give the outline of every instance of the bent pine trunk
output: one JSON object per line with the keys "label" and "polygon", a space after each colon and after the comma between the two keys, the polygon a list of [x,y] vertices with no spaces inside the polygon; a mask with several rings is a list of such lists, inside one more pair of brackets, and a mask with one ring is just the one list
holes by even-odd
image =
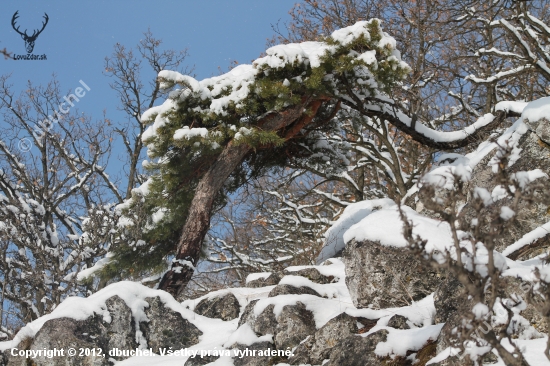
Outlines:
{"label": "bent pine trunk", "polygon": [[[170,270],[165,273],[159,285],[160,289],[164,290],[177,297],[185,287],[192,277],[194,269],[198,262],[201,246],[209,228],[214,200],[229,176],[242,162],[251,149],[247,144],[235,145],[232,140],[224,149],[217,159],[200,180],[189,209],[188,216],[179,240],[175,259],[172,263]],[[272,113],[259,121],[258,126],[264,130],[276,131],[291,125],[294,121],[303,125],[303,119],[306,118],[308,122],[312,120],[321,103],[317,100],[305,107],[306,103],[292,107],[278,113]],[[303,116],[306,109],[310,109],[309,115]]]}

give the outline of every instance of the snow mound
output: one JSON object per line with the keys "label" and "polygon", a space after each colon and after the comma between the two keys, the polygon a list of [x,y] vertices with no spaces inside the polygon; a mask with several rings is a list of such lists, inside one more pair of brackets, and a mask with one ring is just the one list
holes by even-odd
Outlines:
{"label": "snow mound", "polygon": [[[395,203],[387,208],[376,211],[370,213],[358,223],[350,227],[343,235],[344,242],[347,243],[354,239],[359,242],[368,240],[380,243],[381,245],[401,248],[405,248],[408,244],[406,240],[403,236],[403,223],[397,206]],[[451,230],[447,223],[432,219],[421,215],[409,207],[403,205],[401,208],[407,219],[413,223],[413,235],[418,235],[427,240],[426,251],[431,252],[434,250],[444,251],[452,246]]]}
{"label": "snow mound", "polygon": [[394,201],[386,198],[387,199],[380,199],[363,201],[347,206],[340,217],[327,231],[325,235],[325,245],[317,258],[317,264],[329,258],[333,257],[345,247],[344,234],[348,229],[375,211],[394,206],[396,205]]}
{"label": "snow mound", "polygon": [[528,103],[525,107],[522,112],[521,119],[524,121],[535,122],[541,119],[545,118],[550,120],[550,97],[544,97],[537,100]]}

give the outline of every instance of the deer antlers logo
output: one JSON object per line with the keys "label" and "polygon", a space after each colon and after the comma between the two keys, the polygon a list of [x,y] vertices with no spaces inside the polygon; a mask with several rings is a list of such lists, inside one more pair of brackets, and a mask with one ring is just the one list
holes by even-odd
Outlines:
{"label": "deer antlers logo", "polygon": [[28,35],[26,28],[24,32],[20,31],[18,25],[16,28],[16,21],[19,16],[17,10],[12,18],[11,24],[13,28],[17,33],[21,35],[25,43],[25,47],[28,54],[32,53],[34,48],[35,42],[37,38],[47,25],[49,18],[46,12],[44,16],[45,21],[44,21],[40,30],[35,29],[32,35]]}

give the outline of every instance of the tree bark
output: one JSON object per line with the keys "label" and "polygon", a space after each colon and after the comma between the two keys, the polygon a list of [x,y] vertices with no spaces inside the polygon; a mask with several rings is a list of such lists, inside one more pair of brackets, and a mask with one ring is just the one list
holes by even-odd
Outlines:
{"label": "tree bark", "polygon": [[[209,228],[213,204],[215,198],[222,188],[226,180],[250,151],[251,147],[244,143],[237,145],[231,140],[216,160],[199,181],[189,209],[188,216],[178,243],[176,256],[169,271],[165,273],[159,285],[160,289],[164,290],[177,297],[189,282],[197,265],[203,240]],[[287,109],[278,113],[271,113],[258,122],[258,127],[264,130],[277,131],[288,126],[295,122],[302,124],[304,118],[298,120],[304,113],[306,109],[306,101],[301,104]],[[307,105],[315,115],[321,103],[316,100]],[[311,122],[313,115],[307,115],[307,121]]]}

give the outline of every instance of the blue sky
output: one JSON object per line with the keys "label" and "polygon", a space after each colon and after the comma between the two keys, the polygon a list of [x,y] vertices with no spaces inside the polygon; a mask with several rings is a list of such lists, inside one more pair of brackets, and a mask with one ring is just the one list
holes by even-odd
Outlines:
{"label": "blue sky", "polygon": [[109,78],[103,75],[104,58],[112,53],[114,44],[118,42],[129,47],[135,46],[149,27],[156,39],[162,39],[165,49],[189,49],[188,65],[195,65],[196,77],[200,79],[219,74],[218,67],[225,71],[232,60],[247,64],[265,50],[266,39],[274,35],[270,25],[289,20],[288,12],[297,0],[285,0],[269,1],[247,0],[223,1],[219,0],[187,1],[70,1],[3,1],[0,19],[0,49],[6,48],[14,54],[26,54],[24,42],[11,26],[11,20],[14,13],[19,10],[18,24],[21,30],[28,28],[30,33],[41,25],[44,13],[48,14],[49,22],[36,41],[33,54],[47,54],[47,61],[24,61],[4,60],[0,57],[0,74],[12,73],[11,80],[16,89],[23,88],[29,79],[34,84],[48,83],[54,73],[60,82],[64,92],[79,86],[79,80],[83,80],[92,89],[78,104],[78,110],[99,119],[105,109],[109,118],[115,121],[125,117],[116,110],[117,100],[116,93],[109,88]]}

